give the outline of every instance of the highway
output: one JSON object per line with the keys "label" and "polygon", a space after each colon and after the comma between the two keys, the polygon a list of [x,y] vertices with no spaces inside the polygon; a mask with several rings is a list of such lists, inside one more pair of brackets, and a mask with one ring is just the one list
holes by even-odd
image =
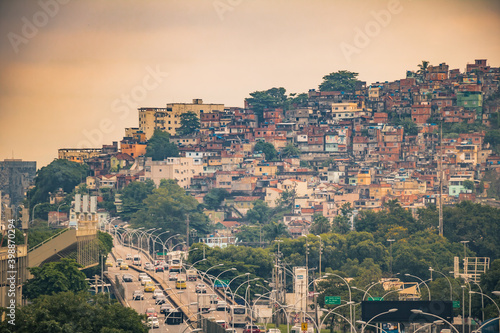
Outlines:
{"label": "highway", "polygon": [[[144,265],[146,259],[144,254],[119,244],[115,241],[113,252],[117,260],[120,258],[129,265],[129,270],[120,270],[113,260],[113,267],[108,267],[108,271],[114,279],[114,275],[118,275],[120,282],[123,274],[131,274],[134,278],[134,282],[121,282],[125,286],[127,301],[130,306],[134,308],[137,312],[144,314],[147,308],[152,307],[156,309],[160,323],[160,328],[154,329],[155,332],[190,332],[191,330],[185,323],[178,325],[168,325],[164,323],[165,316],[159,313],[160,305],[155,305],[155,301],[152,297],[152,293],[144,292],[145,300],[141,301],[136,301],[132,300],[132,295],[135,290],[145,290],[138,280],[139,272],[133,269],[132,264],[132,260],[126,260],[127,254],[133,255],[140,254]],[[189,321],[196,322],[199,315],[197,305],[192,303],[198,303],[198,294],[195,292],[197,284],[204,283],[207,288],[207,294],[215,294],[211,286],[203,282],[199,279],[196,281],[187,281],[185,289],[180,290],[175,288],[175,281],[169,281],[169,275],[168,271],[156,273],[152,271],[146,271],[152,278],[158,281],[156,288],[164,287],[164,293],[170,295],[173,300],[180,305],[183,305],[183,309],[187,309],[189,314]],[[218,320],[229,321],[228,315],[226,311],[215,311],[215,304],[213,304],[210,312],[201,315]],[[176,305],[171,302],[172,309],[176,309]],[[242,332],[242,328],[237,328],[238,332]],[[108,261],[112,259],[110,254]]]}

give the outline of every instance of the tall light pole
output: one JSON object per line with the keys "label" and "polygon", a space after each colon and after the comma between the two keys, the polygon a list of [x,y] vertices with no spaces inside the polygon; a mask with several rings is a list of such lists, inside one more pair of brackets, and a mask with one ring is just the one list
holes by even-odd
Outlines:
{"label": "tall light pole", "polygon": [[434,270],[432,267],[429,267],[429,271],[431,272],[431,280],[432,278],[432,272],[435,272],[440,274],[444,276],[448,282],[450,287],[450,301],[454,300],[453,299],[453,293],[451,281],[449,279],[445,274],[439,271]]}
{"label": "tall light pole", "polygon": [[[489,296],[480,292],[471,291],[470,289],[469,294],[477,293],[475,294],[481,294],[481,295],[486,297],[490,300],[492,301],[492,302],[496,307],[499,315],[497,316],[499,317],[498,320],[499,333],[500,333],[500,308],[496,302]],[[497,296],[500,296],[500,291],[492,291],[492,295],[493,294]]]}
{"label": "tall light pole", "polygon": [[417,314],[422,314],[434,317],[439,319],[447,323],[450,327],[456,331],[456,333],[460,333],[450,322],[443,318],[434,314],[425,312],[419,309],[412,309],[411,312]]}
{"label": "tall light pole", "polygon": [[418,277],[407,273],[406,272],[405,276],[409,276],[417,279],[421,281],[421,283],[423,283],[427,288],[429,295],[428,295],[429,297],[429,301],[431,301],[431,292],[429,287],[425,282],[425,281]]}
{"label": "tall light pole", "polygon": [[390,273],[392,278],[392,272],[393,274],[392,267],[393,263],[392,248],[392,243],[396,240],[394,239],[387,239],[387,240],[390,244]]}
{"label": "tall light pole", "polygon": [[[335,274],[331,273],[327,273],[326,275],[330,276],[335,276],[341,279],[345,283],[348,288],[349,294],[349,300],[350,304],[351,304],[349,308],[350,312],[350,321],[352,322],[353,315],[352,308],[352,297],[351,288],[347,280],[342,277],[342,276]],[[352,324],[351,326],[351,333],[352,333]]]}
{"label": "tall light pole", "polygon": [[361,333],[364,333],[364,331],[366,327],[372,320],[378,317],[386,314],[391,313],[398,311],[398,309],[396,308],[392,308],[387,311],[380,313],[371,318],[368,322],[365,323],[362,327]]}

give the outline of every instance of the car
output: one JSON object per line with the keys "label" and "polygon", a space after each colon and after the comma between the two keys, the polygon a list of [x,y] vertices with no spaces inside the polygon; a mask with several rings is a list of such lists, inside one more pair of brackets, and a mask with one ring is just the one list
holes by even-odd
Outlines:
{"label": "car", "polygon": [[198,293],[205,293],[207,292],[206,285],[204,284],[197,284],[196,287],[195,292]]}
{"label": "car", "polygon": [[122,281],[125,282],[133,282],[133,276],[130,274],[124,274],[122,277]]}
{"label": "car", "polygon": [[265,333],[266,331],[266,327],[264,326],[258,325],[258,327],[261,333]]}
{"label": "car", "polygon": [[226,331],[224,332],[229,333],[237,333],[237,330],[234,328],[226,328]]}
{"label": "car", "polygon": [[142,290],[137,290],[133,292],[132,299],[135,300],[144,300],[144,294]]}
{"label": "car", "polygon": [[106,261],[105,264],[106,267],[113,267],[113,263],[110,261]]}
{"label": "car", "polygon": [[260,333],[260,330],[258,326],[256,325],[246,325],[244,331],[243,329],[243,333]]}
{"label": "car", "polygon": [[160,296],[164,295],[162,290],[158,289],[154,291],[153,294],[152,298],[155,299],[158,297],[156,296]]}
{"label": "car", "polygon": [[225,311],[227,306],[227,303],[224,301],[218,301],[217,305],[216,306],[216,311]]}
{"label": "car", "polygon": [[148,317],[147,322],[148,327],[155,328],[159,328],[159,321],[157,317]]}
{"label": "car", "polygon": [[125,264],[121,264],[120,266],[120,270],[128,270],[129,268],[129,266]]}
{"label": "car", "polygon": [[223,327],[223,328],[227,328],[228,326],[226,322],[224,321],[226,320],[215,320],[215,323]]}
{"label": "car", "polygon": [[140,274],[139,272],[138,279],[140,281],[142,281],[142,278],[147,277],[149,277],[147,273],[145,273],[141,272]]}
{"label": "car", "polygon": [[144,269],[147,270],[151,271],[154,270],[154,266],[150,263],[148,262],[144,264]]}
{"label": "car", "polygon": [[119,258],[117,259],[116,260],[116,267],[120,267],[123,262],[123,259]]}
{"label": "car", "polygon": [[152,280],[148,275],[147,277],[143,277],[141,280],[141,285],[144,285],[149,282],[152,282]]}
{"label": "car", "polygon": [[127,254],[126,256],[126,260],[132,260],[132,255],[131,254]]}
{"label": "car", "polygon": [[176,289],[185,289],[187,288],[186,281],[187,280],[181,279],[177,279],[176,284]]}
{"label": "car", "polygon": [[149,317],[157,317],[157,314],[155,308],[147,308],[145,312],[146,316]]}
{"label": "car", "polygon": [[179,274],[175,273],[169,273],[169,281],[176,281],[177,279],[177,275]]}
{"label": "car", "polygon": [[164,267],[162,266],[156,266],[155,268],[155,272],[164,272]]}
{"label": "car", "polygon": [[156,306],[157,305],[161,305],[166,303],[166,296],[164,295],[160,295],[159,297],[158,295],[155,301]]}
{"label": "car", "polygon": [[153,282],[149,282],[145,283],[144,287],[144,291],[147,292],[154,292],[156,288]]}
{"label": "car", "polygon": [[166,314],[172,310],[172,307],[169,303],[165,303],[160,306],[160,313],[162,314]]}
{"label": "car", "polygon": [[267,330],[267,333],[281,333],[281,330],[277,328],[271,328]]}

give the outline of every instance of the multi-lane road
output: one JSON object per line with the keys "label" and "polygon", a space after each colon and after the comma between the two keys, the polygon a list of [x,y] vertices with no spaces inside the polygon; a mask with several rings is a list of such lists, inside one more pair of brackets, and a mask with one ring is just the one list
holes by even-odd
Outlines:
{"label": "multi-lane road", "polygon": [[[109,274],[114,281],[115,275],[121,281],[124,274],[129,274],[133,276],[133,282],[121,282],[125,288],[125,293],[128,304],[138,312],[144,314],[147,308],[155,308],[159,319],[160,325],[159,329],[155,329],[156,332],[170,332],[175,333],[189,332],[192,330],[187,327],[186,323],[179,325],[168,325],[164,323],[165,315],[160,314],[160,305],[155,305],[155,300],[152,292],[144,292],[144,300],[132,300],[133,291],[140,290],[144,291],[144,288],[138,280],[139,272],[133,269],[132,264],[132,260],[126,260],[127,254],[133,255],[138,254],[136,250],[115,243],[113,253],[117,260],[120,258],[129,266],[129,270],[120,270],[110,256],[108,261],[112,261],[114,267],[108,267]],[[151,270],[146,272],[157,281],[156,288],[164,289],[164,294],[168,295],[180,306],[189,313],[189,321],[194,322],[198,319],[198,294],[196,292],[196,285],[203,282],[207,288],[207,294],[215,294],[212,287],[199,279],[196,281],[187,281],[185,289],[180,290],[176,288],[176,281],[169,281],[169,275],[168,271],[156,273]],[[222,320],[229,321],[228,315],[226,311],[216,311],[214,303],[211,312],[201,315],[205,317],[210,317],[216,320]],[[144,254],[140,254],[144,265],[145,261]],[[171,303],[172,309],[176,309],[176,304]]]}

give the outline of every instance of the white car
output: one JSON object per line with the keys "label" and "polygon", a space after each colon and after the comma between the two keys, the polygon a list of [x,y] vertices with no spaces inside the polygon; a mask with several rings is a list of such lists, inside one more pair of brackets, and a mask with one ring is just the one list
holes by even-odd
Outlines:
{"label": "white car", "polygon": [[144,265],[144,269],[147,270],[151,271],[154,270],[154,266],[150,263],[145,263]]}
{"label": "white car", "polygon": [[217,305],[216,306],[216,311],[226,311],[227,303],[224,301],[218,301]]}
{"label": "white car", "polygon": [[196,287],[196,288],[195,292],[198,293],[205,293],[207,292],[206,285],[204,284],[198,284]]}
{"label": "white car", "polygon": [[149,276],[147,277],[143,277],[141,280],[141,285],[144,285],[148,282],[152,282],[151,278]]}
{"label": "white car", "polygon": [[149,276],[145,273],[139,273],[138,278],[139,281],[142,281],[142,278],[147,277]]}
{"label": "white car", "polygon": [[159,328],[159,321],[157,317],[148,317],[147,321],[148,325],[148,327],[157,328]]}
{"label": "white car", "polygon": [[153,294],[152,298],[155,299],[158,297],[156,296],[164,295],[162,290],[157,289],[157,290],[154,291]]}

